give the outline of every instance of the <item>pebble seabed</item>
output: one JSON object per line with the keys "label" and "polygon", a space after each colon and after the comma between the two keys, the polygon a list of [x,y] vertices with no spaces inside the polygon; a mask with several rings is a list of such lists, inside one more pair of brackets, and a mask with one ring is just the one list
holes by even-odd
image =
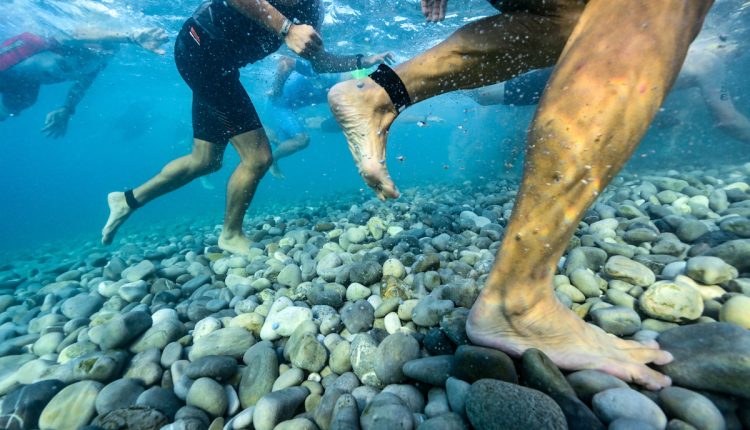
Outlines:
{"label": "pebble seabed", "polygon": [[294,207],[248,220],[254,246],[249,257],[228,256],[216,248],[218,229],[195,223],[153,230],[122,238],[117,247],[106,249],[91,244],[5,263],[0,269],[0,427],[7,429],[390,429],[740,429],[750,424],[750,164],[716,170],[670,171],[620,175],[585,216],[567,250],[552,285],[559,300],[583,319],[614,335],[643,341],[655,339],[675,356],[674,362],[658,369],[673,378],[674,386],[655,393],[593,370],[561,373],[540,350],[528,350],[521,358],[469,344],[465,331],[466,317],[489,273],[514,201],[517,184],[503,181],[449,187],[435,185],[409,190],[396,202],[342,199],[317,206]]}

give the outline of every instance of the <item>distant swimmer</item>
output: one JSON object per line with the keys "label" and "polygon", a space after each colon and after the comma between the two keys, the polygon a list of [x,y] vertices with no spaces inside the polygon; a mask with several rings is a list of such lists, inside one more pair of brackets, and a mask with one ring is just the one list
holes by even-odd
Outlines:
{"label": "distant swimmer", "polygon": [[324,16],[320,0],[293,1],[281,0],[209,0],[202,3],[182,27],[175,44],[175,61],[180,74],[192,91],[193,150],[190,154],[171,161],[157,175],[138,187],[124,192],[113,192],[108,195],[110,215],[102,231],[102,243],[110,244],[118,229],[135,210],[154,199],[220,168],[227,143],[231,143],[240,156],[240,162],[229,180],[223,229],[218,242],[221,249],[234,254],[249,254],[251,242],[242,231],[243,218],[259,183],[273,160],[268,139],[251,100],[240,81],[240,68],[265,58],[285,44],[293,52],[309,60],[315,73],[335,73],[358,69],[364,55],[336,55],[327,51],[318,32]]}
{"label": "distant swimmer", "polygon": [[23,33],[7,40],[0,45],[0,92],[2,99],[0,106],[0,121],[18,115],[36,102],[41,86],[71,81],[73,83],[62,106],[48,113],[42,132],[49,137],[60,138],[66,133],[69,120],[76,111],[76,107],[101,70],[105,67],[121,44],[134,44],[157,54],[165,54],[159,47],[167,41],[167,35],[163,30],[156,28],[148,28],[127,33],[94,29],[78,31],[69,36],[44,37],[30,33]]}
{"label": "distant swimmer", "polygon": [[[278,124],[271,142],[277,140],[273,153],[273,163],[269,171],[276,177],[284,177],[278,165],[278,161],[295,153],[305,148],[309,145],[310,140],[299,114],[300,109],[322,103],[327,103],[327,94],[331,87],[340,81],[352,78],[351,74],[325,74],[316,72],[309,61],[282,56],[277,69],[272,90],[270,92],[274,115]],[[394,61],[393,53],[388,52],[362,57],[358,60],[356,72],[368,69],[383,62],[390,64]],[[323,120],[317,125],[324,131],[340,131],[333,118],[329,120]]]}
{"label": "distant swimmer", "polygon": [[[750,143],[750,120],[735,107],[728,83],[724,56],[733,50],[733,46],[720,42],[720,37],[704,30],[691,46],[673,89],[675,91],[696,88],[700,90],[701,97],[714,122],[714,127],[740,142]],[[479,89],[469,91],[468,94],[478,103],[485,106],[492,105],[526,106],[537,104],[552,73],[553,67],[529,72],[502,83]],[[672,121],[660,121],[670,125],[677,125]]]}
{"label": "distant swimmer", "polygon": [[[557,301],[551,285],[558,263],[583,215],[633,153],[670,89],[713,1],[709,0],[493,0],[501,13],[471,21],[439,44],[393,69],[382,64],[368,78],[336,84],[329,93],[329,104],[344,133],[362,177],[381,199],[400,197],[385,164],[387,135],[396,117],[411,105],[450,91],[474,88],[505,81],[528,71],[556,65],[528,132],[527,149],[522,183],[494,265],[467,319],[467,335],[474,344],[500,349],[517,357],[533,347],[542,351],[559,367],[567,370],[596,369],[655,390],[670,385],[671,379],[648,366],[666,364],[673,359],[670,353],[660,350],[656,342],[641,343],[620,339],[584,321]],[[447,0],[422,0],[422,11],[430,22],[444,19]]]}

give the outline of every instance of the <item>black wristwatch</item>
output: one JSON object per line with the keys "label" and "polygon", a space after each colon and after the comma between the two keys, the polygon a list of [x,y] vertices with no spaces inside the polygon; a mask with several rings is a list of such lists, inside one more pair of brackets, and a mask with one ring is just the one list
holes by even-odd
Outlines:
{"label": "black wristwatch", "polygon": [[362,60],[364,56],[363,54],[357,54],[356,57],[356,61],[357,69],[363,69]]}

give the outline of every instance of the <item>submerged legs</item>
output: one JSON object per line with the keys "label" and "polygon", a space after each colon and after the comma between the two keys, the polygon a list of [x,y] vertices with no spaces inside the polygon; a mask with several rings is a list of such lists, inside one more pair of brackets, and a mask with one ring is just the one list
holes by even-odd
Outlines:
{"label": "submerged legs", "polygon": [[[227,189],[226,212],[223,231],[219,239],[219,246],[226,251],[241,254],[247,253],[249,249],[249,242],[242,232],[242,220],[259,182],[270,164],[271,157],[270,148],[263,128],[235,136],[230,141],[240,155],[240,162],[231,177]],[[133,190],[133,196],[138,205],[142,205],[158,197],[176,189],[199,177],[218,170],[221,166],[225,145],[220,145],[201,140],[195,138],[192,153],[168,163],[159,174]],[[108,195],[110,214],[106,224],[102,231],[102,243],[107,244],[111,243],[118,229],[127,219],[135,209],[128,205],[124,192],[113,192]]]}
{"label": "submerged legs", "polygon": [[648,368],[645,363],[663,364],[671,360],[670,353],[659,351],[657,346],[621,340],[585,323],[557,301],[550,286],[556,265],[584,212],[632,154],[676,77],[688,48],[712,2],[671,0],[660,2],[591,0],[567,44],[540,104],[530,130],[523,181],[503,243],[485,287],[471,311],[467,331],[471,341],[518,355],[530,347],[542,350],[560,367],[571,370],[594,368],[655,389],[671,384],[669,378]]}

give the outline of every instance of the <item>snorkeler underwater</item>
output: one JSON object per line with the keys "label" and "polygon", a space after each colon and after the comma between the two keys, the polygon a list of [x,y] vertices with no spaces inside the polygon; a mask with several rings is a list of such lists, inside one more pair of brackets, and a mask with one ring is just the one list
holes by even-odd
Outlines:
{"label": "snorkeler underwater", "polygon": [[750,2],[742,0],[184,0],[6,0],[1,8],[0,37],[0,188],[0,428],[56,430],[513,429],[750,429],[750,83],[745,76],[750,64]]}

